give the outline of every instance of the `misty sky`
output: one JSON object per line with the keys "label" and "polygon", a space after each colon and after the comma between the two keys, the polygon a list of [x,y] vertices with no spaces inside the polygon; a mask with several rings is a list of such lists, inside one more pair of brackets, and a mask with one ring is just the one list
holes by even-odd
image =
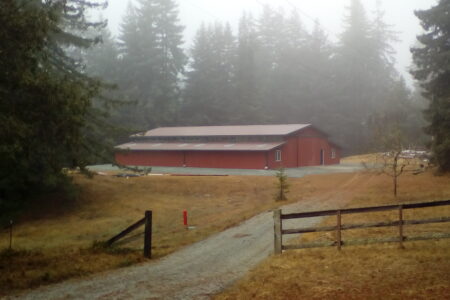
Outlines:
{"label": "misty sky", "polygon": [[[185,41],[188,48],[191,44],[192,38],[202,22],[227,21],[235,28],[243,11],[252,12],[254,16],[259,16],[264,4],[268,4],[274,7],[282,7],[287,11],[297,9],[303,22],[310,29],[314,19],[318,18],[331,40],[335,41],[336,37],[342,30],[343,17],[350,0],[178,0],[181,24],[185,25]],[[411,62],[410,46],[415,43],[415,36],[422,31],[417,18],[413,14],[413,10],[427,9],[435,4],[437,0],[382,0],[382,6],[385,11],[385,21],[393,26],[392,29],[399,33],[400,42],[394,45],[396,50],[397,69],[402,73],[410,85],[412,81],[411,76],[407,73],[407,69]],[[116,35],[119,31],[122,15],[126,8],[128,0],[109,0],[109,6],[104,14],[108,20],[111,31]],[[375,6],[376,0],[361,0],[366,9],[366,13],[370,16]]]}

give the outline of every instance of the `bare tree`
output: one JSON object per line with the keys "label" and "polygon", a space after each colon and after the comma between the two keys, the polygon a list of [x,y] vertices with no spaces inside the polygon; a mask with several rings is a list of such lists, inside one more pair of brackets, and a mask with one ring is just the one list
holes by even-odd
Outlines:
{"label": "bare tree", "polygon": [[413,146],[406,147],[405,142],[405,135],[402,129],[397,122],[381,122],[374,128],[374,141],[376,144],[376,148],[380,150],[376,155],[374,164],[369,167],[377,172],[388,175],[392,178],[393,190],[394,197],[397,197],[398,191],[398,185],[399,177],[406,172],[413,172],[413,174],[417,174],[423,171],[425,167],[425,161],[423,161],[424,152],[418,150]]}
{"label": "bare tree", "polygon": [[[404,171],[406,166],[409,165],[409,159],[405,159],[401,157],[402,150],[396,149],[380,155],[379,156],[381,159],[381,163],[380,168],[383,173],[388,175],[392,177],[393,183],[393,193],[396,198],[397,196],[398,182],[398,178],[402,175]],[[380,161],[378,158],[377,162]]]}

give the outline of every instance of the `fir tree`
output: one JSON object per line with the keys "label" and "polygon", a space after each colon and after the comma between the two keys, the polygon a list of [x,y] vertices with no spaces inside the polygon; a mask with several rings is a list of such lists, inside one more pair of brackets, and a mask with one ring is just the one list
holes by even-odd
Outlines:
{"label": "fir tree", "polygon": [[396,74],[394,67],[395,61],[394,57],[395,53],[392,43],[399,41],[397,34],[392,28],[392,27],[384,21],[384,15],[385,13],[382,9],[381,0],[376,0],[376,8],[374,12],[374,19],[372,22],[369,34],[374,53],[374,60],[372,63],[379,78],[376,80],[382,83],[379,88],[383,88],[382,84],[385,84],[385,80],[393,78]]}
{"label": "fir tree", "polygon": [[118,81],[118,74],[120,69],[119,64],[119,51],[115,40],[108,28],[103,28],[101,32],[101,42],[87,50],[84,56],[86,63],[86,72],[92,76],[102,79],[109,83],[114,83]]}
{"label": "fir tree", "polygon": [[236,106],[235,98],[235,74],[236,48],[235,39],[231,31],[230,26],[218,23],[207,26],[203,25],[197,33],[191,53],[192,59],[190,66],[191,70],[187,73],[185,93],[184,94],[182,115],[185,116],[184,123],[200,125],[216,125],[231,124],[235,122],[233,117]]}
{"label": "fir tree", "polygon": [[396,105],[391,98],[392,92],[397,87],[398,77],[393,68],[393,51],[391,43],[397,40],[395,34],[384,21],[380,2],[378,1],[373,22],[369,19],[360,0],[351,0],[347,15],[344,21],[345,28],[341,36],[335,60],[337,88],[336,96],[337,112],[341,119],[340,130],[344,132],[341,143],[350,145],[353,153],[370,151],[370,134],[369,121],[373,114],[382,113]]}
{"label": "fir tree", "polygon": [[429,124],[426,129],[428,134],[432,136],[431,148],[433,153],[433,160],[438,166],[440,171],[450,172],[450,64],[450,0],[440,0],[437,4],[428,10],[416,11],[415,14],[420,20],[425,33],[416,37],[421,45],[412,49],[413,59],[416,67],[412,72],[415,78],[421,82],[421,86],[424,90],[423,94],[430,102],[428,109],[425,112],[425,116]]}
{"label": "fir tree", "polygon": [[256,24],[251,14],[244,13],[239,21],[239,26],[236,65],[236,76],[235,76],[237,100],[238,101],[234,116],[236,124],[242,123],[253,124],[260,122],[261,106],[259,89],[257,79],[257,54],[259,50],[259,44],[257,39]]}
{"label": "fir tree", "polygon": [[[309,96],[310,73],[314,72],[315,68],[312,61],[307,61],[306,57],[307,53],[307,42],[309,34],[304,27],[297,12],[293,11],[289,17],[284,18],[283,23],[284,25],[279,37],[280,41],[279,50],[280,54],[276,63],[277,67],[273,73],[274,89],[272,95],[272,101],[268,108],[271,113],[276,116],[276,119],[289,123],[296,123],[300,116],[310,116],[311,111],[310,109]],[[305,119],[301,122],[308,122]]]}
{"label": "fir tree", "polygon": [[68,179],[63,172],[63,167],[77,167],[84,168],[98,152],[99,148],[93,136],[89,134],[99,121],[99,117],[92,114],[92,98],[98,94],[101,83],[83,74],[80,62],[68,55],[69,50],[82,47],[88,47],[97,41],[95,37],[89,38],[81,37],[73,33],[89,29],[103,27],[103,22],[89,22],[84,18],[85,9],[99,6],[88,1],[67,1],[63,2],[6,0],[0,3],[0,36],[3,41],[0,45],[1,58],[0,63],[0,156],[0,204],[2,213],[31,196],[44,192],[53,191],[64,186]]}
{"label": "fir tree", "polygon": [[337,107],[338,113],[343,117],[341,127],[346,134],[344,143],[350,146],[354,152],[359,153],[367,151],[368,135],[367,129],[365,126],[368,116],[372,108],[373,99],[371,85],[371,75],[370,62],[373,61],[374,53],[371,46],[370,33],[370,24],[363,6],[359,0],[352,0],[344,23],[345,27],[344,31],[341,36],[337,52],[336,60],[339,85],[337,93],[339,103]]}
{"label": "fir tree", "polygon": [[257,57],[257,63],[258,85],[260,89],[262,112],[264,122],[272,123],[277,121],[280,117],[280,109],[283,105],[276,105],[279,99],[277,83],[279,82],[277,79],[279,65],[282,55],[283,43],[285,40],[285,18],[283,10],[275,10],[266,4],[263,9],[262,13],[258,19],[257,30],[259,49]]}
{"label": "fir tree", "polygon": [[133,114],[139,127],[146,128],[173,123],[176,115],[177,106],[179,101],[179,79],[184,69],[186,58],[181,47],[183,42],[182,37],[183,26],[179,25],[177,6],[173,0],[140,0],[137,7],[129,6],[122,25],[122,32],[120,36],[123,61],[124,77],[122,81],[124,90],[129,97],[137,101],[138,105]]}

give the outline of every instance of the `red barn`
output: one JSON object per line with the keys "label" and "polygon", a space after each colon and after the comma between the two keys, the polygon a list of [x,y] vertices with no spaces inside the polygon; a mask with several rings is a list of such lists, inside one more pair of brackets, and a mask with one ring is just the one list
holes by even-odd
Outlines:
{"label": "red barn", "polygon": [[116,146],[115,158],[118,165],[139,166],[157,166],[221,168],[262,169],[275,169],[281,167],[291,168],[306,166],[338,164],[340,160],[340,148],[327,139],[327,135],[309,124],[289,124],[285,125],[256,125],[222,126],[174,127],[167,127],[157,128],[143,133],[132,135],[132,142]]}

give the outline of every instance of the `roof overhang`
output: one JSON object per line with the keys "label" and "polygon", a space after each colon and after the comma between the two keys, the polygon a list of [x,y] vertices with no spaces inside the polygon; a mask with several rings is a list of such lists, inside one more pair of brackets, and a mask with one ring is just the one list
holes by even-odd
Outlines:
{"label": "roof overhang", "polygon": [[132,142],[119,145],[115,147],[116,150],[121,151],[268,151],[279,147],[285,143],[284,141],[282,142],[270,142],[262,143],[264,142],[252,143],[183,143],[173,143],[155,142],[151,143],[145,142]]}

